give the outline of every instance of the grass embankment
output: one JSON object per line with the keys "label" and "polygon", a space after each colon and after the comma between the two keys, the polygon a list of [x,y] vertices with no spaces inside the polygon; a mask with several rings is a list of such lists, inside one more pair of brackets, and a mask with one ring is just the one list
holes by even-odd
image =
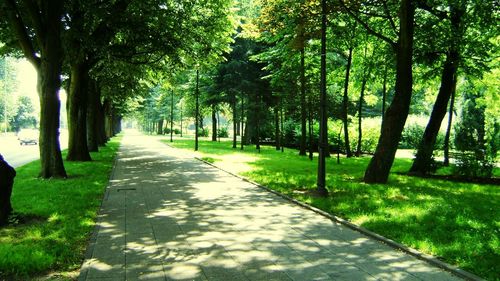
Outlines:
{"label": "grass embankment", "polygon": [[65,162],[65,166],[69,179],[53,179],[45,180],[37,178],[40,167],[39,160],[18,168],[13,189],[12,202],[15,215],[12,224],[0,229],[0,281],[4,278],[11,279],[26,280],[38,276],[49,274],[53,276],[50,280],[62,280],[73,279],[78,273],[89,236],[95,224],[96,215],[102,199],[103,193],[108,182],[113,163],[119,144],[120,138],[114,138],[97,153],[91,153],[93,162]]}
{"label": "grass embankment", "polygon": [[[317,160],[311,161],[305,157],[300,157],[296,150],[286,149],[283,154],[270,147],[264,147],[259,155],[253,147],[247,147],[245,151],[231,148],[231,143],[226,142],[219,143],[204,141],[200,143],[201,157],[217,165],[234,171],[252,180],[302,201],[408,246],[433,255],[445,261],[490,280],[498,279],[500,275],[500,200],[500,186],[453,182],[435,179],[427,179],[407,176],[399,174],[409,170],[411,159],[396,159],[388,184],[366,184],[361,181],[370,158],[366,157],[349,159],[341,158],[341,163],[337,165],[335,156],[327,160],[327,182],[330,195],[327,199],[311,196],[309,190],[315,189]],[[194,141],[180,140],[170,144],[179,148],[193,150]]]}

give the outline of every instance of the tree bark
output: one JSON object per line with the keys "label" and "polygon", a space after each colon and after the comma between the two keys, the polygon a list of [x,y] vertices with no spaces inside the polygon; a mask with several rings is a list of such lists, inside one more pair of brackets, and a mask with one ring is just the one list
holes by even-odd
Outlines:
{"label": "tree bark", "polygon": [[345,79],[344,84],[343,107],[342,114],[344,126],[344,141],[345,145],[346,157],[352,157],[352,153],[350,147],[349,135],[348,126],[348,90],[350,75],[350,71],[352,63],[352,59],[353,49],[354,48],[350,47],[349,50],[347,62]]}
{"label": "tree bark", "polygon": [[215,142],[217,141],[217,121],[216,112],[216,108],[215,104],[212,104],[212,141]]}
{"label": "tree bark", "polygon": [[[62,66],[62,51],[60,39],[60,19],[51,17],[47,19],[51,25],[45,41],[45,49],[41,50],[45,57],[41,61],[40,68],[38,72],[38,89],[40,100],[41,113],[40,114],[40,143],[39,141],[41,168],[40,176],[43,178],[66,178],[67,176],[63,163],[60,147],[59,139],[60,111],[60,102],[58,93],[61,85],[60,77]],[[60,14],[52,15],[55,17]]]}
{"label": "tree bark", "polygon": [[276,105],[274,108],[275,133],[275,148],[278,152],[280,149],[281,144],[280,139],[280,134],[281,136],[280,129],[279,110],[279,105]]}
{"label": "tree bark", "polygon": [[321,47],[320,88],[320,125],[319,148],[317,183],[317,193],[321,196],[328,196],[328,191],[326,187],[326,156],[328,148],[328,129],[327,125],[326,94],[326,26],[327,22],[326,9],[326,0],[321,0],[321,6],[322,10],[321,13],[322,17],[321,36]]}
{"label": "tree bark", "polygon": [[233,121],[233,142],[232,147],[233,149],[237,148],[237,126],[239,123],[237,119],[237,100],[235,96],[233,96],[232,99],[232,103]]}
{"label": "tree bark", "polygon": [[105,134],[107,139],[109,139],[114,136],[113,133],[113,110],[111,102],[110,103],[109,99],[106,99],[104,103],[105,123]]}
{"label": "tree bark", "polygon": [[170,142],[173,142],[173,118],[174,100],[174,93],[172,89],[171,96],[170,113]]}
{"label": "tree bark", "polygon": [[449,100],[456,87],[457,80],[456,76],[459,60],[459,56],[457,52],[448,53],[444,64],[441,81],[441,85],[431,115],[420,143],[414,160],[409,172],[412,174],[427,175],[431,170],[431,162],[435,144],[442,121],[446,114]]}
{"label": "tree bark", "polygon": [[413,40],[414,20],[415,8],[410,0],[402,0],[400,6],[400,28],[398,41],[395,45],[397,66],[396,67],[396,77],[395,94],[394,98],[386,112],[385,119],[382,125],[380,136],[375,153],[368,166],[364,176],[365,183],[386,183],[388,179],[390,170],[392,166],[398,145],[409,111],[412,93],[412,72]]}
{"label": "tree bark", "polygon": [[313,126],[312,107],[312,99],[309,95],[308,108],[308,137],[309,151],[308,156],[310,160],[313,160],[313,154],[314,150],[313,141]]}
{"label": "tree bark", "polygon": [[[183,135],[183,111],[182,102],[180,104],[180,136],[182,139]],[[182,98],[180,99],[182,100]]]}
{"label": "tree bark", "polygon": [[443,165],[445,166],[449,166],[449,156],[450,140],[452,123],[453,119],[454,107],[456,88],[452,90],[449,108],[449,110],[448,115],[449,113],[448,119],[448,123],[444,141],[444,148],[443,146],[444,154],[444,160]]}
{"label": "tree bark", "polygon": [[41,167],[40,178],[67,178],[61,154],[59,140],[60,102],[58,94],[61,82],[60,77],[62,69],[63,54],[61,42],[61,36],[62,26],[61,19],[63,11],[63,1],[58,0],[37,2],[31,3],[34,9],[27,9],[27,13],[30,19],[27,25],[19,13],[20,9],[16,1],[2,1],[2,8],[7,15],[9,22],[24,55],[34,66],[37,71],[37,90],[39,95],[41,111],[40,116],[40,135],[39,142]]}
{"label": "tree bark", "polygon": [[244,99],[242,95],[241,100],[241,136],[240,149],[243,150],[244,150],[245,138],[247,135],[245,130],[246,128],[244,121],[245,123],[244,112],[245,114],[244,107]]}
{"label": "tree bark", "polygon": [[97,120],[96,125],[97,123],[97,137],[98,145],[100,146],[104,146],[107,142],[108,140],[106,136],[105,123],[105,110],[103,105],[101,102],[101,89],[99,85],[100,84],[96,84],[97,88],[96,87],[96,92],[97,98],[96,96],[97,104],[97,113],[96,111]]}
{"label": "tree bark", "polygon": [[87,127],[87,119],[86,121],[87,113],[88,97],[87,93],[88,79],[88,73],[89,69],[87,63],[79,60],[71,64],[71,75],[70,88],[67,101],[68,129],[69,140],[68,145],[68,153],[66,159],[69,161],[91,161],[91,159],[87,144]]}
{"label": "tree bark", "polygon": [[164,133],[163,129],[164,125],[164,120],[162,117],[161,119],[157,121],[157,125],[156,130],[157,135],[163,135]]}
{"label": "tree bark", "polygon": [[86,117],[87,125],[87,144],[89,152],[97,152],[99,144],[98,139],[98,109],[100,101],[98,96],[96,82],[90,79],[88,81],[88,100],[87,119]]}
{"label": "tree bark", "polygon": [[367,76],[370,74],[368,72],[368,74],[364,74],[362,83],[361,87],[360,98],[358,106],[358,140],[357,144],[356,155],[357,157],[361,156],[362,150],[361,146],[362,138],[362,119],[363,115],[362,114],[364,97],[367,80]]}
{"label": "tree bark", "polygon": [[257,113],[255,117],[256,125],[256,135],[255,139],[256,143],[256,148],[260,154],[261,151],[260,140],[260,122],[261,104],[261,96],[258,92],[257,94]]}
{"label": "tree bark", "polygon": [[195,99],[195,151],[198,151],[199,145],[199,144],[198,137],[199,139],[198,129],[199,123],[198,125],[199,119],[199,74],[199,70],[197,70],[196,73],[196,80]]}
{"label": "tree bark", "polygon": [[299,155],[304,156],[306,155],[306,149],[307,127],[307,119],[306,106],[307,108],[306,101],[306,93],[305,62],[305,49],[303,46],[300,51],[301,57],[300,74],[301,94],[300,98],[301,110],[301,135],[300,140]]}
{"label": "tree bark", "polygon": [[383,123],[385,115],[386,109],[387,89],[387,77],[388,67],[386,63],[384,70],[383,80],[382,97],[382,104],[381,115],[382,123]]}

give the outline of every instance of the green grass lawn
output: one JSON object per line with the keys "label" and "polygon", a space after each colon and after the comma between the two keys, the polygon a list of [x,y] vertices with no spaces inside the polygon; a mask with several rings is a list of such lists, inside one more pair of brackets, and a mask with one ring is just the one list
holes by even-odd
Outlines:
{"label": "green grass lawn", "polygon": [[[17,214],[14,218],[14,224],[0,229],[0,280],[9,279],[25,280],[33,277],[50,274],[54,276],[50,280],[67,280],[77,277],[78,271],[81,265],[88,238],[94,227],[96,215],[102,199],[103,193],[108,182],[113,163],[119,144],[120,138],[114,138],[104,147],[100,148],[100,152],[91,154],[94,161],[90,162],[64,162],[69,178],[64,180],[60,179],[45,180],[37,178],[39,172],[40,162],[36,161],[18,168],[13,189],[12,199],[13,209]],[[16,223],[16,216],[20,219]]]}
{"label": "green grass lawn", "polygon": [[[497,280],[500,274],[500,186],[454,182],[442,180],[411,177],[399,174],[408,171],[411,164],[411,159],[396,159],[387,185],[362,183],[363,175],[370,158],[341,158],[341,163],[337,165],[335,156],[327,160],[327,184],[331,195],[325,199],[312,196],[306,191],[315,189],[317,160],[311,161],[305,157],[300,157],[296,150],[286,149],[284,153],[278,152],[272,147],[264,147],[259,155],[253,147],[248,147],[242,152],[238,149],[232,149],[230,142],[218,142],[200,141],[200,156],[219,166],[232,170],[252,180],[285,194],[355,223],[365,228],[406,245],[432,255],[489,280]],[[179,140],[169,144],[176,147],[193,150],[194,140]]]}

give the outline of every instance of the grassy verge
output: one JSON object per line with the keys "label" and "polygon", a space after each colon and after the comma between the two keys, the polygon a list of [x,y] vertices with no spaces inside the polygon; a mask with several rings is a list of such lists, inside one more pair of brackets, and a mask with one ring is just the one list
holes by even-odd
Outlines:
{"label": "grassy verge", "polygon": [[[439,258],[489,280],[496,280],[500,274],[500,196],[499,186],[454,182],[442,180],[411,177],[399,174],[408,171],[411,164],[411,159],[396,159],[387,185],[374,184],[370,185],[361,182],[365,170],[370,158],[341,158],[341,164],[336,164],[336,158],[327,159],[329,197],[325,199],[311,196],[309,190],[315,189],[317,161],[311,161],[305,157],[300,157],[296,150],[286,150],[283,154],[270,147],[264,147],[259,155],[254,148],[248,147],[245,151],[233,150],[228,142],[215,143],[203,140],[200,144],[200,157],[207,159],[219,166],[236,172],[273,189],[353,222],[363,227],[406,245]],[[191,150],[194,146],[192,141],[180,140],[170,144],[176,147]]]}
{"label": "grassy verge", "polygon": [[13,189],[12,202],[15,213],[12,224],[0,229],[0,281],[4,278],[18,280],[30,279],[35,276],[52,275],[51,280],[64,280],[74,278],[81,264],[88,237],[93,229],[97,212],[112,168],[115,155],[119,146],[120,138],[114,138],[97,153],[91,153],[94,162],[64,162],[69,178],[64,180],[55,179],[45,180],[37,178],[40,165],[38,160],[18,168]]}

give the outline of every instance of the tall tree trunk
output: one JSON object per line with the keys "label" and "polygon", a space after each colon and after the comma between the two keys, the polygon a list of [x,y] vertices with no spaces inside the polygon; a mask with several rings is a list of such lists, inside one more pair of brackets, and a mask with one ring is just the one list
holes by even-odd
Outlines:
{"label": "tall tree trunk", "polygon": [[39,143],[40,153],[41,169],[40,176],[43,178],[66,178],[67,176],[63,163],[60,147],[59,138],[60,114],[60,102],[58,94],[61,83],[60,77],[62,68],[62,53],[60,33],[61,31],[61,24],[60,20],[62,4],[58,1],[53,1],[57,3],[52,7],[48,7],[48,14],[47,18],[49,29],[46,35],[45,46],[42,46],[42,57],[38,73],[37,89],[39,94],[41,111],[40,116],[40,139]]}
{"label": "tall tree trunk", "polygon": [[327,113],[326,102],[327,104],[326,95],[326,25],[327,21],[326,8],[326,0],[321,0],[321,7],[322,22],[321,31],[321,47],[320,88],[320,125],[319,148],[317,183],[317,191],[320,196],[328,196],[328,191],[326,187],[326,156],[328,148],[328,140]]}
{"label": "tall tree trunk", "polygon": [[[59,0],[30,2],[32,9],[25,9],[24,5],[12,0],[0,2],[2,14],[7,16],[12,31],[18,42],[25,57],[33,64],[37,71],[37,89],[40,101],[40,131],[39,144],[41,168],[39,177],[46,178],[66,178],[67,176],[63,163],[59,141],[60,102],[58,94],[61,84],[60,77],[62,69],[63,53],[61,41],[63,1]],[[21,10],[26,12],[28,20],[24,22],[25,18],[20,15]]]}
{"label": "tall tree trunk", "polygon": [[310,160],[313,160],[314,145],[313,144],[313,127],[312,106],[312,102],[311,97],[309,97],[308,106],[308,133],[309,143],[308,141],[309,147],[309,155],[308,155]]}
{"label": "tall tree trunk", "polygon": [[412,70],[413,40],[414,20],[415,8],[410,0],[402,0],[400,6],[400,28],[398,41],[395,45],[397,66],[396,67],[396,76],[395,95],[386,113],[384,122],[383,122],[380,136],[375,153],[368,166],[363,180],[367,183],[385,183],[387,182],[401,136],[409,111],[412,93]]}
{"label": "tall tree trunk", "polygon": [[233,142],[232,147],[233,149],[237,148],[237,124],[239,124],[238,120],[237,119],[237,101],[236,96],[233,96],[232,99],[232,103],[233,121]]}
{"label": "tall tree trunk", "polygon": [[306,149],[307,127],[307,116],[306,109],[307,105],[306,104],[306,89],[305,66],[305,49],[303,46],[300,51],[301,58],[300,73],[301,94],[300,98],[301,116],[301,135],[300,140],[299,155],[304,156],[306,155]]}
{"label": "tall tree trunk", "polygon": [[215,104],[212,104],[212,141],[215,142],[217,141],[217,121],[216,112],[216,108]]}
{"label": "tall tree trunk", "polygon": [[383,123],[385,116],[386,108],[387,90],[387,79],[388,67],[386,63],[384,70],[383,80],[382,97],[382,102],[381,117],[382,123]]}
{"label": "tall tree trunk", "polygon": [[173,115],[174,97],[174,93],[172,89],[171,93],[171,97],[170,112],[170,142],[173,142]]}
{"label": "tall tree trunk", "polygon": [[60,120],[59,116],[60,108],[60,103],[58,93],[60,86],[60,72],[55,65],[51,65],[49,60],[42,61],[38,75],[38,90],[40,98],[40,105],[41,109],[40,118],[40,140],[39,144],[40,152],[41,169],[40,176],[43,178],[66,178],[67,176],[62,159],[59,140],[59,126]]}
{"label": "tall tree trunk", "polygon": [[67,101],[68,129],[69,140],[68,145],[68,153],[66,159],[69,161],[91,161],[91,159],[87,144],[87,127],[87,101],[88,97],[87,93],[88,79],[88,73],[89,69],[88,64],[84,61],[77,61],[71,64],[71,76],[69,93]]}
{"label": "tall tree trunk", "polygon": [[280,96],[280,102],[281,106],[280,111],[280,123],[281,128],[280,133],[281,131],[280,138],[281,148],[281,152],[284,152],[284,145],[285,147],[284,138],[284,112],[282,99]]}
{"label": "tall tree trunk", "polygon": [[182,101],[180,104],[180,136],[182,139],[183,135],[183,114]]}
{"label": "tall tree trunk", "polygon": [[245,114],[244,107],[244,99],[242,95],[241,100],[241,136],[240,149],[243,150],[244,148],[245,142],[245,138],[247,135],[245,129],[247,129],[244,122],[245,122],[245,117],[244,112]]}
{"label": "tall tree trunk", "polygon": [[362,150],[361,144],[362,142],[362,119],[363,115],[362,114],[364,97],[367,80],[367,79],[369,75],[369,71],[368,74],[364,74],[362,83],[361,87],[360,98],[358,106],[358,140],[357,144],[356,155],[357,157],[361,156]]}
{"label": "tall tree trunk", "polygon": [[198,129],[199,123],[199,77],[199,70],[197,70],[196,73],[196,80],[195,99],[195,151],[198,151],[199,145],[199,139],[198,141],[199,135]]}
{"label": "tall tree trunk", "polygon": [[[111,102],[107,98],[104,103],[105,123],[105,134],[107,139],[109,139],[114,136],[113,135],[113,110]],[[154,129],[154,124],[149,131],[151,133]]]}
{"label": "tall tree trunk", "polygon": [[88,82],[88,100],[87,119],[86,117],[87,124],[86,129],[87,127],[87,144],[89,152],[97,152],[99,143],[98,142],[98,108],[100,103],[97,91],[98,91],[95,80],[89,79]]}
{"label": "tall tree trunk", "polygon": [[108,140],[106,137],[105,122],[105,110],[104,106],[101,102],[101,91],[100,86],[96,83],[97,89],[97,96],[96,100],[98,100],[97,107],[97,127],[98,145],[103,146],[105,145]]}
{"label": "tall tree trunk", "polygon": [[281,144],[280,139],[280,134],[281,136],[280,129],[279,110],[279,106],[281,105],[276,105],[274,108],[275,133],[275,148],[278,152],[280,149]]}
{"label": "tall tree trunk", "polygon": [[345,79],[344,84],[343,107],[342,114],[343,120],[344,126],[343,124],[344,130],[344,141],[345,145],[346,157],[352,157],[352,153],[350,147],[349,135],[348,126],[348,90],[350,75],[350,71],[352,63],[353,47],[350,47],[349,50],[347,62]]}
{"label": "tall tree trunk", "polygon": [[443,146],[444,154],[444,160],[443,165],[445,166],[449,166],[449,158],[450,140],[452,124],[453,119],[454,105],[456,91],[456,87],[452,90],[451,97],[449,106],[448,119],[448,123],[444,141],[444,148]]}
{"label": "tall tree trunk", "polygon": [[257,118],[253,119],[256,121],[256,138],[255,136],[256,142],[256,148],[260,154],[261,150],[260,141],[260,123],[261,105],[261,95],[259,92],[257,95],[257,114],[254,116]]}
{"label": "tall tree trunk", "polygon": [[156,129],[157,135],[163,135],[164,133],[163,129],[164,127],[164,119],[162,118],[158,121],[157,122],[157,127]]}
{"label": "tall tree trunk", "polygon": [[429,120],[423,136],[417,151],[416,156],[410,169],[410,173],[423,175],[428,174],[431,170],[432,155],[441,124],[446,114],[449,100],[456,87],[457,80],[456,76],[459,60],[459,56],[457,52],[448,53],[444,64],[441,81],[441,85]]}

